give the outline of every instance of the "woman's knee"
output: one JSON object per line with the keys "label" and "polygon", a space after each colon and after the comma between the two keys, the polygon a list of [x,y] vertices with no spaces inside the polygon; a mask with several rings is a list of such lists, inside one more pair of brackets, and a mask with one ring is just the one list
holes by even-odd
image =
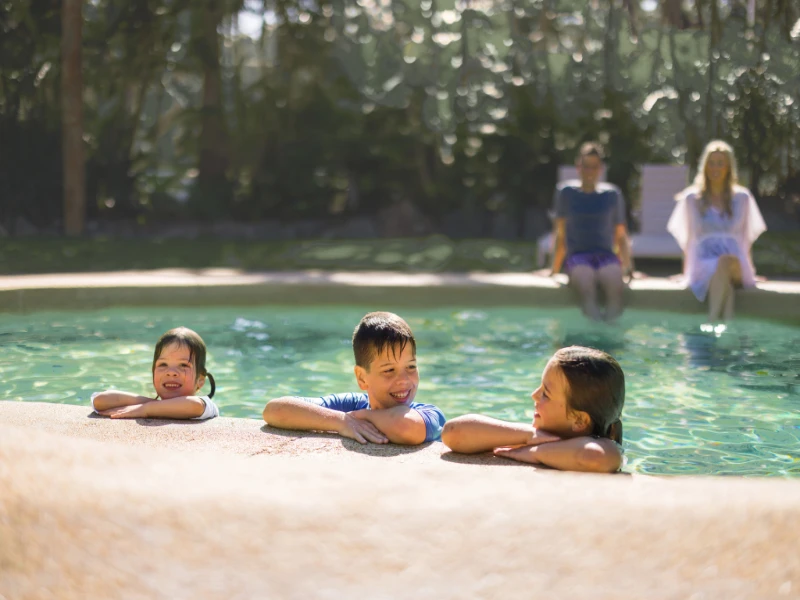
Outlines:
{"label": "woman's knee", "polygon": [[717,269],[717,273],[724,273],[733,283],[738,284],[741,282],[741,265],[738,257],[731,255],[724,255],[719,258]]}

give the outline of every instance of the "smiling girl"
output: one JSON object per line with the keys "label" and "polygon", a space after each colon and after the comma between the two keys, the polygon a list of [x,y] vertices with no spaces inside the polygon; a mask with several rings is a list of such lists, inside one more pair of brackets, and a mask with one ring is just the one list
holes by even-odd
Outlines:
{"label": "smiling girl", "polygon": [[[219,415],[219,410],[212,400],[215,390],[214,378],[206,369],[206,345],[196,332],[183,326],[167,331],[158,341],[155,348],[152,369],[153,384],[156,394],[155,399],[126,392],[111,390],[93,394],[91,400],[93,409],[99,414],[113,418],[140,418],[209,419]],[[211,390],[208,396],[197,396],[207,377],[210,382]]]}
{"label": "smiling girl", "polygon": [[548,362],[543,372],[541,385],[531,394],[534,404],[534,418],[532,423],[512,423],[480,415],[466,415],[447,422],[442,433],[442,441],[455,453],[477,453],[493,450],[494,454],[515,460],[565,470],[597,472],[615,472],[622,466],[622,426],[620,420],[625,394],[624,374],[618,362],[608,354],[599,350],[578,346],[572,346],[558,350]]}

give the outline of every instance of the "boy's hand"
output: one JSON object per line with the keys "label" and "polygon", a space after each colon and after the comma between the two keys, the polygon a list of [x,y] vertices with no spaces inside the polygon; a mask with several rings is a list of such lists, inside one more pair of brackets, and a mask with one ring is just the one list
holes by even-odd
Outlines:
{"label": "boy's hand", "polygon": [[342,427],[339,432],[340,435],[353,439],[362,444],[369,442],[384,444],[388,443],[388,438],[374,425],[367,418],[368,410],[364,409],[345,413]]}
{"label": "boy's hand", "polygon": [[144,404],[137,404],[118,407],[99,412],[102,416],[107,416],[113,419],[120,418],[148,418],[146,403]]}

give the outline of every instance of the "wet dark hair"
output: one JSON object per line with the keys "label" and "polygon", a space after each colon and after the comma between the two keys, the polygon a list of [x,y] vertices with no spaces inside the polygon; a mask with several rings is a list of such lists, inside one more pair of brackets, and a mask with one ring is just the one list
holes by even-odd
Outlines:
{"label": "wet dark hair", "polygon": [[211,386],[211,390],[208,397],[213,398],[215,391],[215,381],[212,375],[206,369],[206,357],[207,351],[206,346],[200,335],[192,330],[185,327],[177,327],[166,332],[160,337],[155,347],[152,368],[152,372],[154,373],[157,361],[165,347],[175,344],[189,349],[190,359],[194,361],[197,375],[201,375],[205,376],[209,379]]}
{"label": "wet dark hair", "polygon": [[599,143],[595,142],[585,142],[580,146],[577,158],[580,162],[584,157],[589,156],[595,156],[602,161],[604,160],[604,154],[603,147]]}
{"label": "wet dark hair", "polygon": [[558,366],[567,381],[567,408],[571,411],[582,411],[588,414],[592,423],[591,435],[611,439],[620,444],[622,443],[622,424],[620,420],[625,398],[625,382],[623,372],[618,362],[607,353],[597,349],[580,346],[571,346],[557,351],[552,358],[554,364]]}
{"label": "wet dark hair", "polygon": [[371,363],[386,347],[392,348],[393,352],[402,352],[407,344],[411,344],[412,351],[416,354],[416,342],[410,327],[405,320],[393,313],[387,312],[373,312],[364,316],[354,331],[352,341],[355,360],[357,365],[368,370]]}

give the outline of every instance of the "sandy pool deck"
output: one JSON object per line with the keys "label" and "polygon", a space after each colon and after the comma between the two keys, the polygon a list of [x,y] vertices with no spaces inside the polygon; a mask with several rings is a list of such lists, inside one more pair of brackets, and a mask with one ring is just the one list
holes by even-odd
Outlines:
{"label": "sandy pool deck", "polygon": [[278,431],[256,420],[219,418],[205,423],[91,418],[86,407],[0,401],[0,599],[153,598],[300,598],[569,598],[728,599],[800,598],[800,482],[794,480],[583,475],[540,470],[489,456],[456,457],[439,442],[416,448],[363,445],[331,435]]}
{"label": "sandy pool deck", "polygon": [[[146,420],[118,421],[91,417],[89,407],[0,401],[0,600],[112,598],[129,599],[484,598],[706,599],[800,598],[800,480],[585,475],[541,470],[486,455],[468,457],[451,454],[440,442],[413,448],[359,444],[333,435],[279,431],[252,419],[218,418],[205,423]],[[325,303],[412,306],[572,305],[572,297],[563,280],[528,274],[434,274],[302,272],[256,273],[211,269],[0,277],[0,313],[134,306],[305,304]],[[737,294],[737,314],[800,324],[800,282],[774,281]],[[678,282],[650,277],[631,283],[627,306],[703,314],[703,308]]]}

